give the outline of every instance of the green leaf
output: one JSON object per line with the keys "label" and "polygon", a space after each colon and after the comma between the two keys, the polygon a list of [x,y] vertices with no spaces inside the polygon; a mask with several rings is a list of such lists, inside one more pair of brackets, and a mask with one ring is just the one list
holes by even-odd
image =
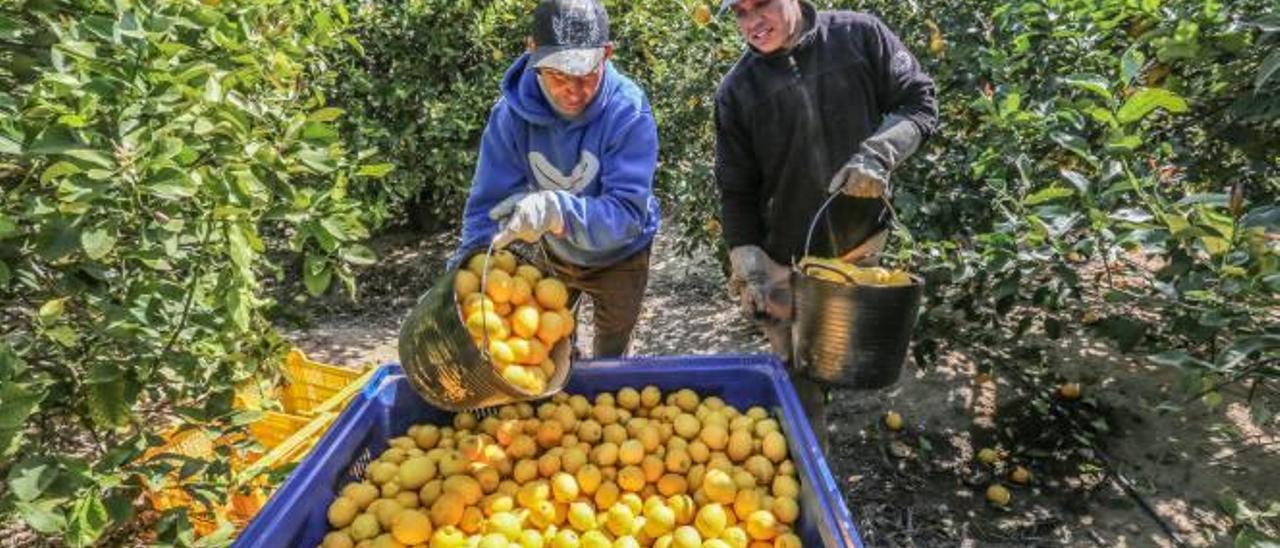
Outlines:
{"label": "green leaf", "polygon": [[93,546],[109,524],[109,517],[106,508],[97,492],[90,492],[90,494],[78,500],[71,514],[67,539],[72,546]]}
{"label": "green leaf", "polygon": [[115,164],[112,158],[108,155],[102,152],[91,149],[71,149],[63,152],[63,154],[98,166],[105,169],[115,169]]}
{"label": "green leaf", "polygon": [[98,260],[106,256],[115,247],[116,239],[104,229],[98,229],[87,232],[81,233],[81,241],[82,247],[89,258],[93,260]]}
{"label": "green leaf", "polygon": [[381,163],[381,164],[362,165],[357,172],[357,176],[362,176],[374,178],[382,178],[391,172],[395,169],[395,165],[390,163]]}
{"label": "green leaf", "polygon": [[0,456],[5,457],[11,456],[17,451],[22,433],[27,421],[45,397],[45,393],[34,386],[9,382],[0,383]]}
{"label": "green leaf", "polygon": [[376,255],[372,250],[365,246],[360,244],[353,244],[343,248],[340,252],[340,257],[346,262],[351,264],[365,266],[374,264],[377,259]]}
{"label": "green leaf", "polygon": [[0,211],[0,240],[4,240],[18,233],[18,229],[16,223],[3,213]]}
{"label": "green leaf", "polygon": [[304,262],[304,283],[309,293],[314,296],[320,296],[326,292],[331,282],[333,273],[324,257],[312,254],[308,254]]}
{"label": "green leaf", "polygon": [[1126,50],[1121,59],[1120,70],[1122,80],[1125,84],[1132,82],[1141,70],[1146,60],[1144,54],[1135,44]]}
{"label": "green leaf", "polygon": [[308,120],[312,122],[329,122],[335,120],[343,115],[345,111],[339,108],[328,107],[326,108],[322,108],[313,112],[308,116]]}
{"label": "green leaf", "polygon": [[321,220],[320,225],[330,236],[339,241],[348,241],[352,239],[352,235],[348,231],[346,226],[343,220],[335,217],[327,217]]}
{"label": "green leaf", "polygon": [[1227,207],[1229,199],[1228,193],[1197,193],[1185,197],[1176,203],[1183,206],[1201,204],[1205,204],[1220,207]]}
{"label": "green leaf", "polygon": [[7,482],[10,490],[19,500],[29,502],[38,499],[58,476],[58,469],[56,461],[47,457],[31,457],[15,465],[9,472]]}
{"label": "green leaf", "polygon": [[92,381],[85,384],[86,403],[91,417],[100,427],[113,428],[127,424],[130,414],[132,403],[127,396],[127,387],[128,379],[112,364],[100,363],[91,371]]}
{"label": "green leaf", "polygon": [[1073,170],[1063,169],[1059,172],[1080,194],[1084,195],[1088,194],[1090,183],[1088,179],[1082,174]]}
{"label": "green leaf", "polygon": [[1263,62],[1259,69],[1258,75],[1255,80],[1255,89],[1259,90],[1280,72],[1280,50],[1276,50],[1271,53]]}
{"label": "green leaf", "polygon": [[73,163],[65,161],[60,161],[51,165],[45,169],[40,178],[41,183],[48,184],[58,178],[80,173],[82,170]]}
{"label": "green leaf", "polygon": [[1049,136],[1053,141],[1085,160],[1095,167],[1099,164],[1097,158],[1090,153],[1087,141],[1078,136],[1064,132],[1054,132]]}
{"label": "green leaf", "polygon": [[228,246],[228,252],[234,264],[244,271],[250,271],[254,256],[252,249],[242,230],[234,224],[227,225],[226,233]]}
{"label": "green leaf", "polygon": [[41,321],[46,323],[57,320],[63,315],[65,307],[65,303],[70,297],[64,297],[56,299],[52,299],[44,303],[40,308],[38,314]]}
{"label": "green leaf", "polygon": [[56,500],[42,500],[35,502],[19,502],[14,505],[22,519],[33,529],[38,532],[50,535],[62,532],[67,527],[67,520],[57,506],[61,503]]}
{"label": "green leaf", "polygon": [[4,261],[0,261],[0,291],[6,288],[11,280],[12,276],[8,266],[6,265]]}
{"label": "green leaf", "polygon": [[1260,531],[1249,525],[1245,525],[1237,535],[1234,541],[1234,548],[1280,548],[1280,538],[1270,536]]}
{"label": "green leaf", "polygon": [[1184,113],[1189,109],[1186,100],[1171,91],[1161,88],[1142,88],[1127,99],[1117,113],[1117,119],[1123,124],[1128,124],[1141,120],[1154,111],[1161,108],[1171,113]]}
{"label": "green leaf", "polygon": [[1035,193],[1027,197],[1023,200],[1023,204],[1027,206],[1032,206],[1056,200],[1073,195],[1075,193],[1072,189],[1054,186],[1050,186]]}
{"label": "green leaf", "polygon": [[251,321],[251,296],[246,293],[243,289],[237,288],[227,292],[226,296],[227,300],[226,304],[233,323],[242,331],[248,331]]}
{"label": "green leaf", "polygon": [[336,163],[327,150],[321,149],[308,148],[299,152],[297,155],[298,160],[305,166],[316,173],[323,174],[330,173],[336,169]]}
{"label": "green leaf", "polygon": [[1112,95],[1109,88],[1110,82],[1105,78],[1095,74],[1078,74],[1061,78],[1062,82],[1072,87],[1094,93],[1108,101],[1112,100]]}

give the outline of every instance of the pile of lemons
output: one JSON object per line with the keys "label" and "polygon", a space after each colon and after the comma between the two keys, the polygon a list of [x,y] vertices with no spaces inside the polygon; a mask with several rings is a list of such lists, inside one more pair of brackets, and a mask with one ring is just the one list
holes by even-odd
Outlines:
{"label": "pile of lemons", "polygon": [[896,287],[913,285],[914,281],[906,271],[899,269],[892,270],[881,267],[862,267],[839,260],[814,257],[805,257],[799,264],[801,271],[810,276],[827,281],[848,285],[852,284],[862,285]]}
{"label": "pile of lemons", "polygon": [[469,412],[455,415],[452,426],[414,425],[366,468],[363,481],[345,484],[326,514],[333,529],[323,540],[323,548],[420,546],[435,548],[482,547],[605,548],[651,546],[666,548],[799,548],[802,543],[792,530],[800,516],[800,483],[779,424],[760,406],[742,412],[717,397],[701,398],[688,388],[664,395],[654,386],[598,394],[593,401],[583,396],[560,394],[536,407],[525,402],[500,408],[496,415],[479,420]]}
{"label": "pile of lemons", "polygon": [[494,366],[508,383],[530,394],[545,393],[548,380],[554,375],[556,366],[549,356],[554,344],[572,334],[575,325],[573,314],[567,309],[569,297],[566,285],[557,278],[546,276],[533,265],[519,263],[515,255],[503,249],[488,256],[478,253],[468,261],[466,268],[459,269],[454,278],[454,288],[462,321],[478,347],[487,350]]}

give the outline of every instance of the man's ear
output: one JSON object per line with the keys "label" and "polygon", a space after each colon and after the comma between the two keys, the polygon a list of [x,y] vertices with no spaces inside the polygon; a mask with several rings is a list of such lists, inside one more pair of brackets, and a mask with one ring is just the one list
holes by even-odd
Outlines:
{"label": "man's ear", "polygon": [[531,52],[535,49],[536,45],[531,35],[525,37],[524,41],[525,43],[526,51]]}
{"label": "man's ear", "polygon": [[614,44],[611,42],[605,45],[605,49],[604,60],[609,60],[613,56],[614,50]]}

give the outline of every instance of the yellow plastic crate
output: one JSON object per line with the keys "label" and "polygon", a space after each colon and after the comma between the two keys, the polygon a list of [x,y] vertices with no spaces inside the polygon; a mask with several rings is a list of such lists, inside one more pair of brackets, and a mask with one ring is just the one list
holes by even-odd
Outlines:
{"label": "yellow plastic crate", "polygon": [[366,380],[373,370],[368,368],[354,369],[324,364],[308,359],[302,351],[295,348],[285,358],[284,370],[285,382],[280,394],[280,399],[286,412],[301,415],[311,416],[320,413],[339,410],[364,385],[359,381],[362,377]]}
{"label": "yellow plastic crate", "polygon": [[[204,536],[216,530],[221,519],[242,527],[264,506],[273,491],[264,473],[300,461],[311,449],[353,397],[367,382],[374,369],[351,369],[314,362],[297,349],[292,349],[284,361],[285,385],[273,389],[251,381],[237,390],[236,405],[240,409],[266,410],[278,398],[286,412],[264,411],[262,417],[247,427],[250,435],[263,449],[233,455],[231,464],[236,484],[228,505],[210,509],[183,490],[175,473],[169,477],[164,485],[152,486],[146,496],[156,510],[161,511],[181,506],[186,507],[197,536]],[[182,430],[175,427],[165,435],[166,443],[143,454],[144,461],[166,453],[205,459],[213,458],[217,446],[233,444],[238,439],[228,436],[214,440],[198,429]]]}

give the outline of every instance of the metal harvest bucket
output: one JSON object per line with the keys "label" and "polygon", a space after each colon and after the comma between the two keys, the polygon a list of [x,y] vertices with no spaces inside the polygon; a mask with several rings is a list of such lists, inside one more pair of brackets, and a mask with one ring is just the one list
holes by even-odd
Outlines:
{"label": "metal harvest bucket", "polygon": [[[572,336],[562,339],[549,349],[549,358],[555,363],[555,373],[548,378],[545,392],[530,393],[508,383],[494,366],[488,353],[488,340],[486,332],[484,349],[477,347],[461,318],[454,290],[454,275],[469,262],[464,259],[455,267],[446,271],[419,300],[402,324],[399,339],[399,353],[402,367],[415,390],[434,406],[450,411],[471,410],[542,398],[560,391],[567,380],[571,367]],[[552,272],[543,249],[539,268],[545,272]],[[482,277],[481,292],[485,290],[488,275]],[[485,253],[490,259],[494,250],[491,245]],[[525,264],[530,262],[520,253],[515,253]]]}
{"label": "metal harvest bucket", "polygon": [[[896,382],[901,372],[923,295],[923,280],[911,275],[913,285],[892,287],[867,285],[843,284],[815,277],[810,269],[825,268],[830,272],[844,273],[815,263],[803,270],[799,265],[793,266],[792,278],[795,320],[792,331],[796,363],[809,377],[828,383],[860,389],[883,388]],[[815,215],[806,240],[806,257],[816,223],[838,193],[829,197]],[[890,207],[885,210],[892,216],[894,211]]]}

